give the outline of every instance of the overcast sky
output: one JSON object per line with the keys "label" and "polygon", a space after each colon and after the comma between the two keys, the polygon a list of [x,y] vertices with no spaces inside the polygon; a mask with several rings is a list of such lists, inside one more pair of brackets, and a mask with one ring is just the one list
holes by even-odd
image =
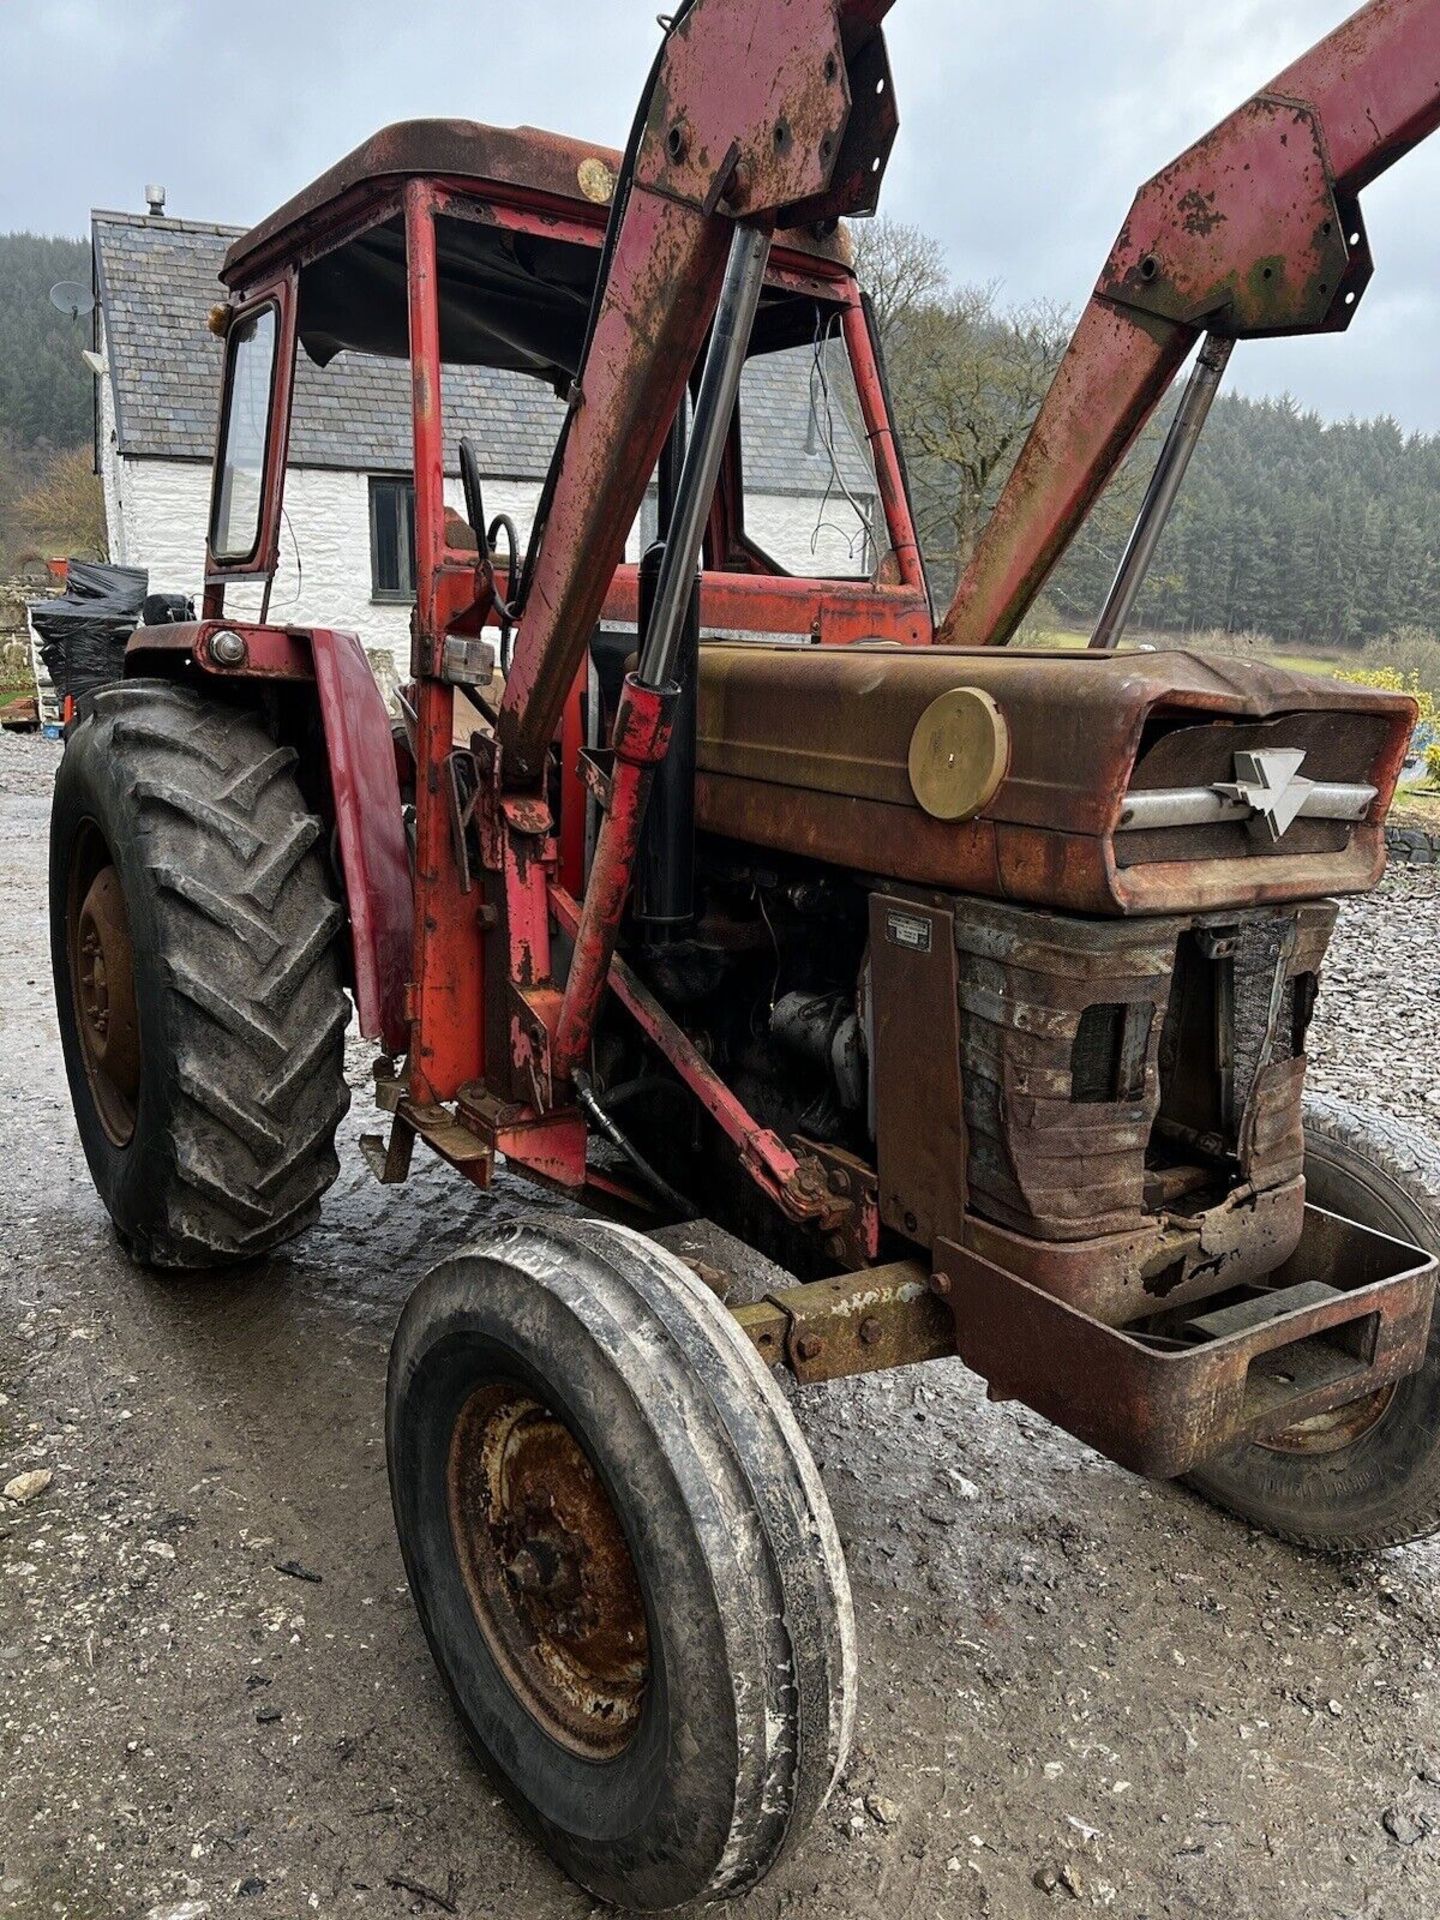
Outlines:
{"label": "overcast sky", "polygon": [[[545,126],[615,145],[622,141],[657,38],[653,0],[181,0],[0,0],[0,227],[83,234],[91,206],[142,209],[145,182],[164,183],[173,215],[244,224],[258,219],[381,124],[432,114]],[[1137,185],[1344,16],[1347,0],[1211,0],[1197,7],[1147,0],[897,0],[888,31],[903,126],[883,193],[884,209],[937,235],[958,278],[1000,282],[1007,296],[1084,302]],[[1241,345],[1230,383],[1252,393],[1286,391],[1328,416],[1389,411],[1406,426],[1440,432],[1440,137],[1371,187],[1364,204],[1379,272],[1348,336]]]}

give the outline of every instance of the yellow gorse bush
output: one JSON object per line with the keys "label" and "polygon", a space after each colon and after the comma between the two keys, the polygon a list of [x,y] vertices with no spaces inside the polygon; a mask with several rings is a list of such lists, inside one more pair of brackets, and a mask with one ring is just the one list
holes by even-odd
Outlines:
{"label": "yellow gorse bush", "polygon": [[1421,684],[1417,670],[1407,673],[1392,667],[1338,671],[1334,677],[1340,681],[1409,695],[1416,701],[1419,708],[1418,724],[1422,727],[1440,728],[1440,716],[1435,695]]}

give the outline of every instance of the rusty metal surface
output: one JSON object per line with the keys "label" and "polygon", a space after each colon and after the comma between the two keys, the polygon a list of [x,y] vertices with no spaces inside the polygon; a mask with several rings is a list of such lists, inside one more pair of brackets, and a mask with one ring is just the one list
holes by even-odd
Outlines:
{"label": "rusty metal surface", "polygon": [[761,0],[696,0],[668,36],[634,168],[637,187],[666,193],[707,214],[723,203],[727,219],[749,219],[812,198],[828,187],[850,114],[851,97],[840,24],[847,0],[797,0],[781,11]]}
{"label": "rusty metal surface", "polygon": [[361,1033],[395,1053],[406,1041],[405,986],[409,974],[414,904],[408,851],[389,714],[366,655],[356,635],[317,628],[307,634],[318,695],[339,859],[344,878],[357,1013]]}
{"label": "rusty metal surface", "polygon": [[[919,570],[918,547],[898,479],[894,473],[887,502],[890,536],[903,563],[907,584],[896,586],[882,581],[822,580],[811,577],[708,571],[701,577],[701,627],[708,632],[753,634],[763,637],[790,635],[828,645],[852,645],[879,639],[914,646],[929,645],[934,627]],[[637,567],[629,565],[618,568],[602,609],[606,622],[636,624],[638,598]]]}
{"label": "rusty metal surface", "polygon": [[585,402],[570,416],[561,462],[499,718],[499,736],[513,777],[534,777],[544,759],[630,530],[714,311],[728,251],[729,224],[658,192],[633,190],[616,244],[612,271],[580,382]]}
{"label": "rusty metal surface", "polygon": [[552,1050],[552,1071],[563,1082],[589,1058],[597,1012],[606,986],[630,887],[651,784],[669,745],[677,696],[676,688],[658,690],[643,686],[634,674],[627,676],[614,728],[608,805],[600,825]]}
{"label": "rusty metal surface", "polygon": [[[1174,654],[1121,655],[892,648],[803,649],[711,643],[701,648],[697,812],[700,825],[715,833],[900,881],[995,897],[1029,900],[1077,913],[1130,915],[1199,910],[1367,889],[1384,869],[1383,821],[1414,720],[1409,699],[1278,670]],[[1344,828],[1346,845],[1330,846],[1331,823],[1301,821],[1275,846],[1261,846],[1233,828],[1203,829],[1211,857],[1197,859],[1174,843],[1146,846],[1136,859],[1129,844],[1152,836],[1117,832],[1124,795],[1154,752],[1158,777],[1170,774],[1172,754],[1150,738],[1182,720],[1193,724],[1178,734],[1221,763],[1231,726],[1280,746],[1297,734],[1315,778],[1365,779],[1378,793],[1367,820]],[[994,698],[1007,722],[1012,751],[1007,775],[977,821],[954,824],[926,816],[915,801],[906,764],[914,727],[935,697],[962,684],[977,686]]]}
{"label": "rusty metal surface", "polygon": [[835,1145],[797,1136],[795,1144],[802,1160],[812,1160],[822,1172],[835,1206],[822,1243],[827,1257],[853,1269],[870,1265],[878,1257],[880,1234],[878,1179],[875,1169],[860,1158]]}
{"label": "rusty metal surface", "polygon": [[1323,330],[1348,324],[1371,270],[1356,197],[1364,186],[1440,123],[1440,0],[1373,0],[1141,189],[1006,488],[938,633],[946,644],[1004,644],[1205,328],[1234,337]]}
{"label": "rusty metal surface", "polygon": [[977,549],[936,632],[937,644],[970,647],[1005,645],[1147,421],[1164,398],[1197,339],[1199,330],[1128,311],[1092,298],[1077,327],[1011,475],[985,527]]}
{"label": "rusty metal surface", "polygon": [[359,1144],[362,1157],[378,1182],[383,1185],[400,1185],[407,1181],[411,1167],[416,1131],[407,1121],[397,1115],[393,1120],[388,1140],[381,1134],[367,1134],[360,1136]]}
{"label": "rusty metal surface", "polygon": [[1258,1443],[1275,1452],[1298,1455],[1321,1455],[1339,1452],[1349,1447],[1385,1417],[1397,1390],[1392,1384],[1324,1413],[1313,1415],[1276,1431],[1265,1431],[1258,1435]]}
{"label": "rusty metal surface", "polygon": [[1203,320],[1228,336],[1259,337],[1347,325],[1355,302],[1369,274],[1368,252],[1352,246],[1336,198],[1317,113],[1294,100],[1264,95],[1254,98],[1142,188],[1096,288],[1101,297],[1163,319],[1198,326]]}
{"label": "rusty metal surface", "polygon": [[463,892],[450,823],[450,805],[440,773],[453,747],[456,692],[435,673],[445,610],[444,470],[436,238],[433,203],[423,184],[407,182],[404,202],[414,450],[416,603],[412,636],[412,669],[416,674],[415,899],[412,934],[409,1054],[414,1098],[437,1105],[484,1071],[485,1055],[481,1016],[488,979],[485,944],[478,938],[473,903]]}
{"label": "rusty metal surface", "polygon": [[85,1074],[103,1130],[113,1145],[123,1149],[134,1136],[141,1072],[141,1033],[134,984],[134,948],[119,874],[96,830],[88,827],[76,837],[67,889],[67,963]]}
{"label": "rusty metal surface", "polygon": [[892,0],[873,0],[867,7],[848,6],[841,21],[851,105],[827,187],[818,195],[786,206],[784,220],[803,222],[822,235],[839,215],[866,216],[877,211],[881,185],[900,124],[885,38],[876,29]]}
{"label": "rusty metal surface", "polygon": [[929,1288],[926,1269],[916,1262],[900,1262],[788,1289],[731,1311],[739,1326],[770,1365],[786,1364],[800,1382],[810,1384],[948,1357],[956,1352],[953,1317]]}
{"label": "rusty metal surface", "polygon": [[445,1106],[428,1104],[404,1096],[395,1110],[396,1121],[404,1124],[435,1153],[480,1185],[488,1187],[493,1171],[495,1154],[491,1144]]}
{"label": "rusty metal surface", "polygon": [[1189,1304],[1230,1286],[1251,1285],[1273,1270],[1297,1245],[1303,1221],[1304,1187],[1298,1176],[1259,1191],[1247,1186],[1199,1213],[1178,1218],[1162,1207],[1127,1231],[1076,1241],[1041,1241],[998,1226],[972,1211],[966,1215],[962,1243],[984,1258],[1108,1326],[1123,1327],[1145,1319],[1162,1306]]}
{"label": "rusty metal surface", "polygon": [[780,11],[758,1],[697,0],[670,35],[661,58],[605,285],[563,440],[498,728],[511,779],[537,775],[708,326],[716,310],[734,219],[773,225],[779,209],[829,190],[851,106],[844,34],[853,14],[877,12],[852,0],[796,0]]}
{"label": "rusty metal surface", "polygon": [[[170,671],[179,663],[222,678],[294,681],[314,680],[313,658],[306,631],[217,618],[134,630],[125,648],[127,675],[151,670]],[[231,667],[213,658],[209,645],[217,632],[237,632],[245,642],[245,657],[238,666]]]}
{"label": "rusty metal surface", "polygon": [[447,1464],[447,1502],[451,1534],[475,1621],[512,1691],[550,1736],[586,1760],[601,1763],[624,1751],[638,1728],[651,1670],[643,1591],[621,1525],[594,1465],[560,1418],[515,1382],[498,1380],[479,1387],[462,1406],[453,1429]]}
{"label": "rusty metal surface", "polygon": [[936,1247],[936,1288],[955,1317],[957,1352],[990,1385],[992,1397],[1018,1399],[1130,1470],[1158,1478],[1182,1475],[1236,1442],[1283,1429],[1375,1392],[1414,1372],[1424,1361],[1435,1294],[1436,1261],[1416,1249],[1307,1206],[1301,1245],[1267,1282],[1275,1292],[1319,1280],[1330,1297],[1215,1340],[1186,1339],[1183,1319],[1122,1330],[1109,1327],[956,1244]]}
{"label": "rusty metal surface", "polygon": [[[484,196],[498,191],[557,202],[598,228],[603,227],[606,202],[585,191],[581,175],[594,182],[596,162],[613,181],[622,157],[616,150],[532,127],[500,128],[460,119],[424,119],[396,123],[378,131],[230,246],[221,271],[226,285],[243,286],[274,261],[287,259],[298,247],[311,245],[330,228],[338,239],[354,231],[356,195],[386,191],[411,178],[434,180]],[[848,265],[851,248],[842,229],[821,235],[809,224],[785,230],[783,246],[799,254]]]}
{"label": "rusty metal surface", "polygon": [[[1218,1098],[1210,1081],[1220,1073],[1215,1034],[1168,1028],[1181,941],[1203,936],[1207,922],[1172,917],[1119,923],[1078,921],[996,903],[966,902],[955,915],[971,1206],[992,1221],[1035,1240],[1089,1241],[1137,1229],[1149,1208],[1146,1184],[1157,1121],[1178,1109],[1192,1086],[1197,1102]],[[1242,987],[1252,978],[1292,1009],[1288,1030],[1252,1035],[1253,1019],[1233,1023],[1242,1043],[1254,1047],[1250,1078],[1224,1131],[1241,1179],[1258,1192],[1299,1174],[1303,1031],[1294,1002],[1318,973],[1335,915],[1333,904],[1251,911],[1224,923],[1239,941],[1284,940],[1283,955],[1224,963]],[[1138,1049],[1124,1085],[1077,1085],[1087,1014],[1097,1007],[1137,1014]],[[1107,1074],[1119,1064],[1106,1050]]]}
{"label": "rusty metal surface", "polygon": [[[1145,1159],[1159,1104],[1158,1046],[1181,924],[1173,919],[1072,923],[1044,913],[966,902],[955,915],[959,998],[964,1034],[965,1117],[970,1137],[970,1204],[990,1221],[1047,1242],[1090,1240],[1138,1227],[1145,1212]],[[1075,1064],[1082,1019],[1096,1004],[1143,1010],[1138,1073],[1132,1085],[1076,1098]]]}
{"label": "rusty metal surface", "polygon": [[960,1232],[967,1195],[967,1146],[962,1077],[961,1006],[958,992],[955,912],[951,904],[929,904],[876,891],[870,898],[871,1009],[874,1026],[870,1052],[881,1219],[893,1230],[924,1246]]}

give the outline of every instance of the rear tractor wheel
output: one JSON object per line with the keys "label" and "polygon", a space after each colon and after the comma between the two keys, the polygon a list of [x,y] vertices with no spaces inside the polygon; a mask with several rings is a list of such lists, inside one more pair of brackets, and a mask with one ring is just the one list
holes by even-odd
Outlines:
{"label": "rear tractor wheel", "polygon": [[[1291,1542],[1336,1552],[1357,1552],[1404,1544],[1440,1531],[1440,1318],[1432,1321],[1426,1361],[1418,1372],[1385,1389],[1284,1430],[1262,1443],[1242,1443],[1191,1476],[1190,1484],[1215,1503]],[[1311,1096],[1305,1101],[1306,1193],[1311,1203],[1434,1254],[1440,1254],[1440,1154],[1410,1127],[1328,1096]]]}
{"label": "rear tractor wheel", "polygon": [[746,1890],[768,1871],[821,1807],[847,1752],[855,1683],[852,1609],[843,1561],[821,1481],[782,1395],[714,1295],[673,1257],[622,1227],[580,1221],[506,1226],[432,1271],[405,1307],[392,1350],[386,1420],[390,1476],[400,1541],[421,1624],[469,1739],[519,1814],[566,1871],[597,1895],[627,1907],[656,1911]]}
{"label": "rear tractor wheel", "polygon": [[58,1020],[78,1130],[95,1184],[125,1245],[138,1259],[158,1267],[222,1266],[256,1257],[309,1225],[338,1170],[333,1137],[349,1102],[342,1069],[348,1010],[334,944],[343,919],[326,866],[319,822],[307,811],[292,772],[294,751],[277,746],[254,717],[167,682],[136,681],[102,692],[69,738],[56,780],[50,843],[51,942]]}

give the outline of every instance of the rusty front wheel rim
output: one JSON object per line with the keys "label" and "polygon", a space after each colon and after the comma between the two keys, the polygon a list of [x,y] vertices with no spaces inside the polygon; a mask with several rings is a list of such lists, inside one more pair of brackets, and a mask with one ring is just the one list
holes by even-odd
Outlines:
{"label": "rusty front wheel rim", "polygon": [[77,840],[71,872],[67,921],[67,954],[76,1027],[86,1076],[97,1115],[108,1139],[117,1147],[127,1147],[134,1135],[141,1074],[139,1019],[134,984],[134,953],[119,875],[94,827],[87,827]]}
{"label": "rusty front wheel rim", "polygon": [[452,1539],[477,1624],[509,1688],[548,1735],[585,1759],[611,1760],[628,1746],[640,1723],[650,1674],[648,1633],[641,1585],[621,1525],[593,1463],[563,1421],[518,1383],[497,1380],[475,1390],[461,1407],[452,1432],[447,1464],[447,1500]]}

